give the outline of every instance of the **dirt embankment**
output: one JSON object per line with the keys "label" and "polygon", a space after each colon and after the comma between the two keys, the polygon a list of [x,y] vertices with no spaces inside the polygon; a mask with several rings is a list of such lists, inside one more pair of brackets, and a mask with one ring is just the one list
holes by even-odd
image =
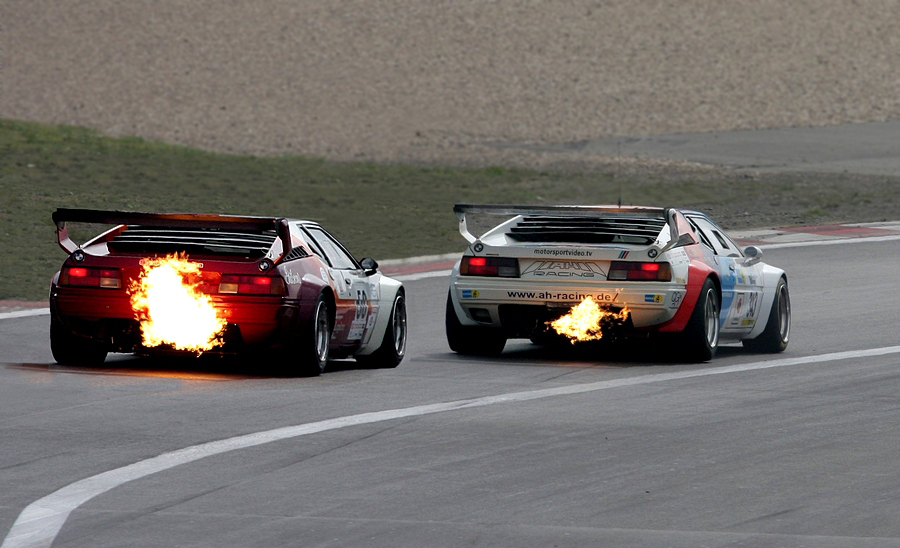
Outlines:
{"label": "dirt embankment", "polygon": [[538,162],[552,155],[495,149],[484,144],[500,142],[549,143],[576,141],[604,136],[809,125],[881,120],[900,115],[900,4],[890,0],[751,0],[724,3],[712,0],[579,0],[548,2],[517,0],[422,1],[316,0],[226,1],[6,0],[0,4],[2,52],[0,115],[11,118],[92,126],[114,135],[132,134],[216,150],[271,154],[290,152],[345,159],[456,163]]}

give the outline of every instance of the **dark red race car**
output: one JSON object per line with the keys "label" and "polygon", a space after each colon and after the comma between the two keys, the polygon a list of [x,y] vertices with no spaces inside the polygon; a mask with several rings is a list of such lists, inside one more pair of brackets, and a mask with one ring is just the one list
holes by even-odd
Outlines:
{"label": "dark red race car", "polygon": [[[59,208],[53,215],[60,245],[69,255],[53,279],[50,292],[51,348],[55,360],[61,364],[82,365],[103,363],[108,353],[244,354],[259,351],[274,353],[287,374],[310,376],[322,373],[330,357],[353,357],[361,364],[374,367],[396,367],[404,357],[407,334],[405,290],[400,282],[381,274],[374,259],[356,260],[342,244],[317,223],[295,219],[204,214],[163,214]],[[80,245],[69,239],[69,223],[94,223],[116,226]]]}

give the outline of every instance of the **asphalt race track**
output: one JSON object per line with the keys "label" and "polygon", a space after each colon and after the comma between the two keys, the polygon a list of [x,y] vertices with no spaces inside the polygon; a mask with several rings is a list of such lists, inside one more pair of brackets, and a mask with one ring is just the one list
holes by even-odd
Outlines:
{"label": "asphalt race track", "polygon": [[450,352],[443,337],[443,309],[448,283],[444,276],[407,280],[411,327],[408,357],[397,370],[357,370],[351,362],[337,362],[319,379],[284,378],[218,362],[155,361],[120,357],[95,370],[55,366],[48,351],[48,316],[0,319],[0,528],[3,548],[33,546],[422,546],[742,546],[821,547],[900,546],[900,476],[896,472],[900,441],[897,434],[900,301],[895,289],[899,240],[871,241],[862,238],[844,244],[766,248],[764,259],[788,270],[794,319],[789,351],[777,356],[750,354],[739,346],[723,346],[714,362],[695,365],[672,363],[644,348],[549,350],[516,341],[497,359],[466,359]]}

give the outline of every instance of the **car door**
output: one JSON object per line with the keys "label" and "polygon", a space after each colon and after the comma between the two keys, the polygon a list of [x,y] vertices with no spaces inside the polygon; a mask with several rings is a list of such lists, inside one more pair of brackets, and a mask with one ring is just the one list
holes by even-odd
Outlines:
{"label": "car door", "polygon": [[311,239],[318,247],[330,267],[328,273],[333,285],[336,295],[335,323],[332,341],[333,345],[344,346],[357,346],[363,341],[368,331],[373,327],[376,312],[374,299],[375,295],[369,280],[364,271],[353,257],[333,236],[317,225],[308,225],[304,228]]}
{"label": "car door", "polygon": [[714,250],[722,285],[722,302],[720,322],[720,328],[724,334],[733,333],[740,335],[750,331],[755,324],[760,314],[759,305],[762,293],[761,264],[746,265],[743,253],[738,245],[717,225],[705,217],[696,216],[689,219],[701,233],[705,243]]}

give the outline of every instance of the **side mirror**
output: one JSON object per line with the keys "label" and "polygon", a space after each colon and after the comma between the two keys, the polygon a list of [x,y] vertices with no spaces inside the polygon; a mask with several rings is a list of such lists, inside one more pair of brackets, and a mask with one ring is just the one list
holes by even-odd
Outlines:
{"label": "side mirror", "polygon": [[366,276],[370,276],[376,273],[378,269],[378,262],[371,258],[363,258],[360,262],[360,264],[364,270]]}
{"label": "side mirror", "polygon": [[763,251],[759,248],[755,246],[748,246],[743,250],[745,257],[743,263],[744,266],[751,266],[761,261]]}

